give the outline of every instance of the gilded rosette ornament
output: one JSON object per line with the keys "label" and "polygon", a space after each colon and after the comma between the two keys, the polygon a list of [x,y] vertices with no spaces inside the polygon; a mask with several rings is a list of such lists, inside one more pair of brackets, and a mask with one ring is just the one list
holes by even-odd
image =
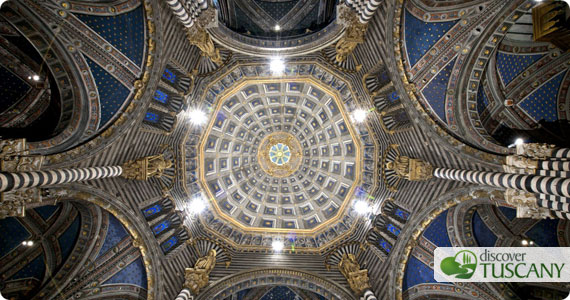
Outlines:
{"label": "gilded rosette ornament", "polygon": [[355,12],[348,8],[343,6],[339,8],[340,11],[339,18],[342,23],[345,23],[346,28],[345,32],[343,36],[337,43],[335,47],[337,54],[335,58],[338,63],[344,62],[348,57],[353,52],[357,45],[364,42],[364,36],[367,29],[367,24],[360,23],[358,17]]}
{"label": "gilded rosette ornament", "polygon": [[185,279],[184,288],[190,289],[193,295],[197,295],[201,289],[207,286],[209,282],[209,274],[213,269],[215,265],[216,261],[216,250],[211,249],[206,256],[199,258],[195,264],[193,268],[185,268]]}
{"label": "gilded rosette ornament", "polygon": [[276,132],[269,135],[262,140],[258,149],[257,159],[262,169],[271,176],[280,178],[289,176],[295,172],[301,165],[303,155],[302,154],[301,146],[297,138],[290,134],[285,132]]}
{"label": "gilded rosette ornament", "polygon": [[345,253],[342,258],[338,266],[339,270],[347,280],[350,287],[356,295],[363,295],[364,291],[371,288],[369,282],[368,273],[367,269],[361,270],[359,265],[354,254],[347,254]]}

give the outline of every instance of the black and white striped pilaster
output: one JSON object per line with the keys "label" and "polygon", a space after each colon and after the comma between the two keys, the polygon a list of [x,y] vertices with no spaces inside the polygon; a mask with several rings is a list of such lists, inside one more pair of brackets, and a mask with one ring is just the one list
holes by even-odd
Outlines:
{"label": "black and white striped pilaster", "polygon": [[367,23],[373,16],[375,12],[381,4],[382,0],[345,0],[346,5],[356,11],[359,17],[359,21],[362,23]]}
{"label": "black and white striped pilaster", "polygon": [[570,220],[570,214],[568,213],[566,213],[558,211],[553,211],[554,214],[557,218]]}
{"label": "black and white striped pilaster", "polygon": [[122,168],[119,166],[112,166],[108,167],[75,168],[67,169],[59,169],[43,171],[17,172],[12,173],[4,172],[0,172],[0,192],[2,192],[27,188],[51,185],[73,182],[90,180],[94,179],[121,176],[122,172]]}
{"label": "black and white striped pilaster", "polygon": [[440,168],[434,169],[434,176],[439,178],[485,185],[506,188],[510,188],[535,193],[563,196],[564,197],[570,197],[570,178],[564,178],[550,177],[535,175],[529,175],[495,172],[463,170]]}
{"label": "black and white striped pilaster", "polygon": [[369,289],[365,291],[362,298],[364,300],[377,300],[377,299],[373,292]]}
{"label": "black and white striped pilaster", "polygon": [[570,148],[561,148],[553,150],[552,155],[552,157],[559,158],[570,158]]}
{"label": "black and white striped pilaster", "polygon": [[547,208],[553,211],[558,211],[568,213],[570,212],[570,204],[550,201],[543,199],[539,199],[537,204],[541,207]]}
{"label": "black and white striped pilaster", "polygon": [[184,288],[175,299],[176,300],[188,300],[193,299],[191,293],[189,289]]}
{"label": "black and white striped pilaster", "polygon": [[[536,175],[552,177],[570,177],[570,172],[566,171],[561,171],[543,170],[537,170],[536,173]],[[522,173],[524,173],[523,171]]]}
{"label": "black and white striped pilaster", "polygon": [[538,165],[538,169],[546,170],[561,171],[570,171],[570,161],[560,161],[546,160],[544,161],[539,161]]}
{"label": "black and white striped pilaster", "polygon": [[192,27],[194,25],[194,21],[197,19],[201,12],[207,9],[208,5],[207,0],[167,0],[167,5],[168,4],[172,11],[178,18],[183,25],[188,28]]}
{"label": "black and white striped pilaster", "polygon": [[539,199],[541,199],[555,202],[566,203],[570,203],[570,198],[563,197],[551,195],[540,194],[539,197]]}

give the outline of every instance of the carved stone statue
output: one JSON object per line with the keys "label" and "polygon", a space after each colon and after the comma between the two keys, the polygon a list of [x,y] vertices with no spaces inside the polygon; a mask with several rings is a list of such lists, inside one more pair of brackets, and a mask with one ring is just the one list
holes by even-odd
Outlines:
{"label": "carved stone statue", "polygon": [[166,169],[170,168],[172,166],[172,162],[164,158],[162,154],[159,155],[151,156],[138,159],[133,161],[129,161],[122,165],[123,172],[121,176],[127,179],[146,180],[152,177],[161,177]]}
{"label": "carved stone statue", "polygon": [[536,169],[538,166],[538,161],[531,158],[529,158],[517,155],[509,155],[511,156],[507,156],[506,161],[507,165],[515,167],[522,169]]}
{"label": "carved stone statue", "polygon": [[337,54],[335,58],[338,63],[344,62],[348,57],[354,50],[358,44],[364,42],[364,36],[367,28],[367,24],[360,23],[356,14],[351,10],[347,8],[340,11],[339,15],[339,19],[341,19],[341,22],[345,23],[346,29],[345,33],[341,39],[337,43],[335,47]]}
{"label": "carved stone statue", "polygon": [[516,145],[516,151],[517,155],[527,156],[531,158],[543,160],[553,156],[552,155],[556,145],[545,144],[539,143],[524,143],[522,144]]}
{"label": "carved stone statue", "polygon": [[368,271],[365,269],[361,270],[359,265],[354,254],[349,254],[345,253],[342,258],[338,266],[339,270],[347,280],[351,289],[359,296],[363,294],[365,290],[370,289],[370,287],[368,275]]}
{"label": "carved stone statue", "polygon": [[516,206],[517,210],[517,218],[526,218],[539,219],[552,218],[552,214],[549,209],[542,207],[538,206],[538,200],[535,194],[524,191],[513,189],[507,189],[505,192],[505,201],[511,205]]}
{"label": "carved stone statue", "polygon": [[209,274],[213,269],[215,265],[216,261],[216,250],[211,249],[206,256],[199,258],[195,264],[193,268],[185,268],[185,279],[184,288],[187,288],[191,290],[193,295],[197,295],[201,289],[207,286],[209,282]]}
{"label": "carved stone statue", "polygon": [[433,176],[433,168],[430,164],[419,159],[415,159],[404,156],[398,156],[395,160],[386,164],[386,169],[395,171],[398,176],[405,179],[412,181],[423,181],[431,179]]}
{"label": "carved stone statue", "polygon": [[538,207],[537,202],[537,197],[532,193],[524,191],[513,189],[507,189],[505,192],[505,201],[509,204],[515,206]]}
{"label": "carved stone statue", "polygon": [[214,44],[208,32],[203,28],[197,24],[190,29],[189,28],[188,34],[188,38],[191,44],[197,47],[202,51],[202,55],[209,57],[212,61],[218,65],[222,65],[222,59],[219,52],[219,49],[216,49]]}

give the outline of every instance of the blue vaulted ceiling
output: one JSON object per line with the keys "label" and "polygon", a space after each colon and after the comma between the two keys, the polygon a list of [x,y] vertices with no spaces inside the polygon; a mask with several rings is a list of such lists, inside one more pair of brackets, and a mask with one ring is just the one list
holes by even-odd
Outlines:
{"label": "blue vaulted ceiling", "polygon": [[92,29],[108,42],[129,58],[133,62],[140,67],[143,61],[144,47],[144,40],[145,36],[144,31],[144,7],[140,5],[135,9],[125,13],[113,16],[102,16],[82,14],[77,13],[75,16]]}
{"label": "blue vaulted ceiling", "polygon": [[[48,278],[45,277],[58,272],[67,260],[72,250],[77,244],[81,220],[80,213],[71,205],[58,204],[45,206],[27,210],[25,217],[21,218],[12,217],[0,220],[0,232],[10,233],[0,235],[0,273],[2,277],[3,285],[11,290],[3,295],[9,298],[14,297],[21,299],[29,299]],[[23,246],[22,241],[32,240],[35,244],[31,247]],[[27,280],[26,288],[21,288],[21,280]],[[49,263],[45,257],[50,257]],[[66,211],[65,216],[60,212]],[[16,263],[10,267],[7,267],[14,262]],[[58,247],[61,251],[55,251]]]}
{"label": "blue vaulted ceiling", "polygon": [[558,107],[557,103],[559,90],[560,90],[562,81],[566,74],[566,70],[551,79],[519,103],[518,106],[522,109],[536,121],[544,120],[548,122],[553,122],[558,120]]}
{"label": "blue vaulted ceiling", "polygon": [[419,59],[423,57],[457,22],[457,20],[440,22],[425,22],[417,18],[406,9],[404,16],[404,26],[405,34],[404,38],[406,46],[407,55],[411,66],[415,65]]}
{"label": "blue vaulted ceiling", "polygon": [[515,78],[519,75],[526,69],[537,61],[545,55],[541,54],[531,54],[523,55],[521,54],[507,53],[499,51],[497,54],[497,70],[504,85],[508,84]]}
{"label": "blue vaulted ceiling", "polygon": [[28,93],[31,88],[26,82],[4,67],[0,65],[0,78],[3,80],[0,80],[0,113],[4,112],[19,101],[23,97]]}
{"label": "blue vaulted ceiling", "polygon": [[103,244],[99,252],[99,256],[103,255],[113,247],[115,246],[124,239],[130,237],[126,230],[120,222],[120,221],[113,216],[109,214],[109,219],[107,231]]}
{"label": "blue vaulted ceiling", "polygon": [[[409,256],[408,263],[405,272],[403,283],[403,289],[404,291],[416,285],[424,283],[432,283],[436,282],[434,278],[434,273],[433,269],[414,256]],[[446,210],[435,218],[423,233],[423,237],[439,247],[452,247],[447,230],[447,219],[448,211]]]}
{"label": "blue vaulted ceiling", "polygon": [[473,215],[472,225],[473,227],[473,235],[477,243],[481,247],[494,247],[497,240],[497,236],[488,228],[481,218],[480,214],[476,211]]}
{"label": "blue vaulted ceiling", "polygon": [[455,59],[454,59],[446,65],[438,74],[437,76],[430,81],[422,91],[422,93],[425,98],[430,105],[432,109],[443,122],[447,123],[446,112],[446,96],[447,88],[452,71],[455,64]]}
{"label": "blue vaulted ceiling", "polygon": [[[227,27],[238,33],[257,38],[270,38],[275,36],[274,25],[279,24],[288,26],[278,32],[279,37],[297,37],[309,34],[320,30],[327,26],[335,17],[335,7],[336,1],[332,0],[318,1],[296,0],[276,1],[258,0],[250,1],[217,0],[216,4],[218,8],[219,18]],[[259,21],[248,12],[251,8],[265,18]],[[296,21],[293,24],[286,24],[292,20]]]}
{"label": "blue vaulted ceiling", "polygon": [[85,57],[86,60],[90,68],[96,83],[99,95],[100,109],[101,113],[100,118],[99,128],[105,127],[105,126],[119,111],[127,99],[130,93],[129,89],[123,85],[108,72],[89,58]]}
{"label": "blue vaulted ceiling", "polygon": [[147,290],[147,277],[145,267],[141,257],[140,257],[125,267],[102,284],[118,284],[123,283],[135,285],[143,288]]}

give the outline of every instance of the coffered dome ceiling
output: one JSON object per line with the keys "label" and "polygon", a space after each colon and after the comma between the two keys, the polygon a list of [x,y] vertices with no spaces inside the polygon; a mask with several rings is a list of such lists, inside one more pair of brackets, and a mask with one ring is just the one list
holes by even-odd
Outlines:
{"label": "coffered dome ceiling", "polygon": [[351,203],[361,195],[374,193],[375,187],[377,146],[370,137],[368,125],[352,123],[350,114],[357,106],[351,86],[331,71],[316,63],[288,63],[283,74],[275,77],[270,71],[268,63],[236,66],[203,88],[201,104],[211,111],[209,121],[200,134],[190,133],[186,140],[188,172],[187,179],[189,193],[203,192],[213,208],[201,216],[206,228],[238,245],[263,245],[269,243],[267,235],[275,237],[282,233],[303,235],[302,241],[296,241],[298,247],[317,248],[347,234],[356,219]]}
{"label": "coffered dome ceiling", "polygon": [[212,198],[221,217],[235,219],[238,226],[255,229],[312,229],[335,219],[348,203],[359,181],[361,160],[360,142],[355,139],[355,132],[346,116],[343,104],[334,93],[313,81],[288,79],[279,81],[268,81],[260,80],[246,81],[228,92],[217,100],[217,105],[200,146],[203,168],[199,168],[202,183]]}

